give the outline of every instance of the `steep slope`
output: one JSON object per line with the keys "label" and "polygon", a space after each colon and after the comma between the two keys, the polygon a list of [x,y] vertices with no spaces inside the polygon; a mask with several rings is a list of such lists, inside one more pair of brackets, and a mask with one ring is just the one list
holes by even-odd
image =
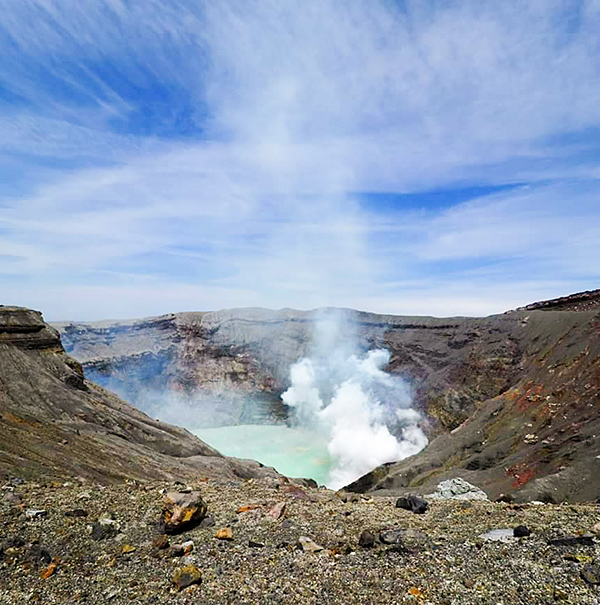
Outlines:
{"label": "steep slope", "polygon": [[0,474],[24,477],[63,478],[69,476],[90,477],[104,482],[126,478],[180,478],[204,476],[247,477],[273,473],[253,462],[228,459],[183,429],[153,420],[104,389],[86,380],[80,364],[66,355],[62,347],[58,332],[43,322],[41,314],[24,308],[0,306]]}
{"label": "steep slope", "polygon": [[350,486],[352,491],[400,491],[411,490],[430,491],[439,481],[450,477],[461,476],[482,487],[493,497],[508,493],[520,501],[535,499],[553,502],[600,499],[600,313],[596,310],[586,311],[533,311],[524,316],[521,312],[510,315],[520,317],[523,327],[520,342],[523,349],[514,379],[505,391],[478,404],[465,422],[447,434],[440,435],[421,453],[403,461],[379,467]]}

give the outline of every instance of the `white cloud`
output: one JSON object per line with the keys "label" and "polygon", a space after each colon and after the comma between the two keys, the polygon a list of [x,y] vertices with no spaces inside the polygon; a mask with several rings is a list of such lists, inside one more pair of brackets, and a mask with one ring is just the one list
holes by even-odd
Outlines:
{"label": "white cloud", "polygon": [[[0,167],[9,175],[0,191],[0,282],[12,302],[42,307],[53,318],[64,318],[60,300],[70,295],[73,318],[152,314],[169,310],[250,305],[310,307],[332,304],[384,311],[445,314],[491,312],[597,282],[599,249],[598,144],[592,135],[600,125],[599,8],[597,2],[425,2],[407,1],[403,10],[389,2],[234,0],[226,2],[119,2],[26,0],[7,4],[0,15],[0,86],[20,100],[9,102],[0,120]],[[416,192],[443,187],[526,182],[532,186],[424,213],[395,210],[368,211],[351,195],[357,191]],[[199,132],[187,140],[114,128],[152,103],[152,85],[156,82],[183,96]],[[16,165],[30,177],[15,193],[9,184]]]}

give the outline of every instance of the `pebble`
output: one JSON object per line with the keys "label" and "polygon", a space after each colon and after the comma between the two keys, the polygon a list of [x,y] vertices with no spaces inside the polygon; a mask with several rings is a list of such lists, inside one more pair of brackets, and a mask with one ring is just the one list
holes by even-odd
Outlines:
{"label": "pebble", "polygon": [[415,495],[409,495],[398,498],[396,502],[396,508],[399,508],[410,511],[416,514],[422,514],[426,512],[429,506],[427,501],[420,497]]}
{"label": "pebble", "polygon": [[380,533],[379,538],[380,542],[387,545],[398,544],[401,542],[402,534],[401,530],[385,530]]}
{"label": "pebble", "polygon": [[513,535],[518,538],[521,537],[527,537],[531,535],[531,532],[529,528],[523,525],[518,525],[520,526],[515,527],[513,531]]}
{"label": "pebble", "polygon": [[186,566],[176,569],[173,576],[173,582],[179,590],[181,590],[193,584],[199,584],[202,580],[202,576],[200,571],[195,565],[186,565]]}
{"label": "pebble", "polygon": [[479,536],[481,538],[486,541],[499,542],[511,542],[515,538],[515,534],[513,529],[503,528],[498,529],[490,530]]}
{"label": "pebble", "polygon": [[115,521],[111,519],[101,519],[93,524],[91,527],[91,535],[93,539],[98,540],[103,540],[115,537],[118,532],[117,526]]}
{"label": "pebble", "polygon": [[359,537],[359,545],[364,548],[373,548],[375,541],[375,537],[372,532],[368,530],[364,530]]}
{"label": "pebble", "polygon": [[28,519],[37,519],[42,518],[47,516],[47,511],[42,509],[28,509],[25,514]]}
{"label": "pebble", "polygon": [[163,550],[169,547],[169,541],[166,535],[161,534],[152,539],[151,545],[153,549],[159,550]]}
{"label": "pebble", "polygon": [[549,540],[547,544],[554,546],[574,546],[576,545],[593,546],[594,542],[592,537],[587,535],[582,536],[568,536],[560,538]]}
{"label": "pebble", "polygon": [[309,553],[315,553],[324,550],[324,548],[318,544],[314,542],[311,538],[305,536],[301,536],[298,541],[303,551]]}
{"label": "pebble", "polygon": [[87,517],[88,515],[87,511],[83,509],[72,509],[74,510],[69,510],[64,513],[66,517],[78,518],[79,517]]}
{"label": "pebble", "polygon": [[227,541],[233,540],[233,533],[231,528],[230,527],[227,527],[219,529],[215,535],[216,538],[222,540],[229,540]]}
{"label": "pebble", "polygon": [[600,585],[600,565],[596,565],[588,564],[583,568],[581,572],[581,576],[588,584],[595,585]]}
{"label": "pebble", "polygon": [[285,511],[286,507],[286,502],[281,502],[274,505],[267,513],[268,516],[275,520],[276,520],[282,517]]}

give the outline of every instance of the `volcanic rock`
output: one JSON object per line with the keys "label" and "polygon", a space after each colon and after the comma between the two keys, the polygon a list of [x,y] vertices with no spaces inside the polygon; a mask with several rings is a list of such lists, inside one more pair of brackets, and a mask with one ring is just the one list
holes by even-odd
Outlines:
{"label": "volcanic rock", "polygon": [[316,543],[310,538],[305,536],[301,536],[298,541],[303,551],[309,553],[315,553],[323,550],[325,548]]}
{"label": "volcanic rock", "polygon": [[220,529],[219,529],[215,535],[217,539],[230,541],[233,540],[233,533],[231,528],[229,527],[225,527]]}
{"label": "volcanic rock", "polygon": [[517,537],[527,537],[531,535],[531,530],[527,527],[523,525],[518,525],[520,526],[515,527],[513,531],[514,536]]}
{"label": "volcanic rock", "polygon": [[416,495],[410,495],[406,496],[403,496],[397,499],[395,507],[410,511],[417,514],[422,514],[426,512],[428,508],[428,502],[422,498]]}
{"label": "volcanic rock", "polygon": [[587,535],[581,536],[567,536],[559,538],[549,540],[547,544],[554,546],[574,546],[578,545],[589,546],[594,546],[594,542],[592,537]]}
{"label": "volcanic rock", "polygon": [[425,497],[431,500],[442,499],[464,500],[468,501],[473,500],[488,500],[487,494],[482,490],[459,477],[440,482],[435,491],[435,492],[426,495]]}
{"label": "volcanic rock", "polygon": [[401,542],[403,533],[401,530],[396,530],[391,529],[380,532],[379,537],[380,542],[387,545],[398,544]]}
{"label": "volcanic rock", "polygon": [[101,519],[92,525],[92,529],[91,534],[92,538],[96,540],[105,540],[116,536],[118,532],[118,529],[115,521],[111,519]]}
{"label": "volcanic rock", "polygon": [[375,536],[372,532],[368,530],[364,530],[359,537],[359,545],[364,548],[370,548],[374,546],[375,540]]}
{"label": "volcanic rock", "polygon": [[161,529],[164,533],[171,534],[179,533],[199,524],[206,515],[207,511],[207,506],[201,496],[200,492],[168,492],[163,499],[163,506],[161,522]]}
{"label": "volcanic rock", "polygon": [[193,584],[199,584],[202,580],[202,575],[199,569],[193,565],[188,565],[175,570],[173,577],[173,582],[179,590],[181,590]]}

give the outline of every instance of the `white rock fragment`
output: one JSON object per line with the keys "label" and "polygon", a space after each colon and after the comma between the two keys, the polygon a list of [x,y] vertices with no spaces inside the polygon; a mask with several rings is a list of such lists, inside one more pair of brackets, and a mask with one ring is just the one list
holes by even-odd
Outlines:
{"label": "white rock fragment", "polygon": [[485,501],[489,500],[487,493],[459,477],[441,482],[437,487],[435,492],[424,496],[427,500],[478,500]]}
{"label": "white rock fragment", "polygon": [[25,514],[28,519],[36,519],[44,517],[47,515],[47,511],[42,509],[28,509]]}

